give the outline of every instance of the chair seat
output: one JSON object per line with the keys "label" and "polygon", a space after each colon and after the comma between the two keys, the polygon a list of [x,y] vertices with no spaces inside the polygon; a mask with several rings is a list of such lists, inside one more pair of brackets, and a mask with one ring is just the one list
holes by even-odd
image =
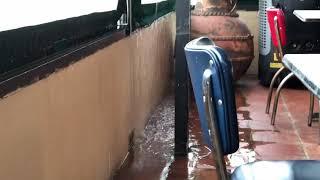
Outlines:
{"label": "chair seat", "polygon": [[320,161],[312,160],[294,160],[290,161],[259,161],[252,163],[246,164],[239,167],[234,171],[231,177],[232,180],[315,180],[320,179]]}

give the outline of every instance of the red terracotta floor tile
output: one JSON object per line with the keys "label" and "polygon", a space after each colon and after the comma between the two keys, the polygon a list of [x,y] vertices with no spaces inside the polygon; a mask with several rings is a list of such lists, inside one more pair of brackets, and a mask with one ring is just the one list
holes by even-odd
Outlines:
{"label": "red terracotta floor tile", "polygon": [[313,144],[305,145],[305,148],[307,153],[309,157],[309,159],[316,159],[320,160],[320,147],[319,145],[315,143],[316,144]]}
{"label": "red terracotta floor tile", "polygon": [[298,138],[295,133],[289,130],[287,131],[282,131],[278,132],[268,131],[252,132],[252,139],[254,142],[271,143],[291,144],[299,145],[298,144],[300,143]]}
{"label": "red terracotta floor tile", "polygon": [[257,153],[261,160],[289,160],[302,159],[306,159],[305,153],[304,152],[302,148],[295,144],[295,145],[279,143],[272,143],[268,144],[256,145],[255,150],[256,154]]}

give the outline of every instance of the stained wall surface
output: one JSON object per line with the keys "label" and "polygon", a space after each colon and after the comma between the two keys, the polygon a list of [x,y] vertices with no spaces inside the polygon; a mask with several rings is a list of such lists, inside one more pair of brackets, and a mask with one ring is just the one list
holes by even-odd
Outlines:
{"label": "stained wall surface", "polygon": [[170,14],[159,19],[149,27],[137,31],[131,36],[121,40],[65,68],[60,70],[46,78],[12,93],[0,100],[0,179],[11,180],[70,180],[74,179],[81,180],[104,180],[110,178],[112,174],[119,166],[128,151],[129,136],[132,131],[138,132],[144,127],[146,119],[153,108],[162,98],[168,89],[171,81],[173,48],[175,32],[175,14]]}

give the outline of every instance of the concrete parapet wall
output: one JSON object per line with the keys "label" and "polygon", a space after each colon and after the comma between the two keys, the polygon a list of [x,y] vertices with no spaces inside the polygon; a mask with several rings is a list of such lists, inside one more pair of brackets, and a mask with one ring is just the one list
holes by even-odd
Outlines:
{"label": "concrete parapet wall", "polygon": [[110,178],[112,174],[118,167],[127,153],[130,133],[135,130],[139,131],[144,127],[146,119],[154,106],[158,104],[168,89],[171,79],[173,48],[175,32],[175,14],[172,13],[161,18],[148,27],[134,32],[131,36],[121,40],[71,65],[52,74],[48,77],[16,91],[0,100],[0,179],[7,180],[102,180]]}

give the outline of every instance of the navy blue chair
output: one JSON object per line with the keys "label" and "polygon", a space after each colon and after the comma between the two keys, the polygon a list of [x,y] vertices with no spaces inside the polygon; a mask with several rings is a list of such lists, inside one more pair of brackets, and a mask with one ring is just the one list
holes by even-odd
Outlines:
{"label": "navy blue chair", "polygon": [[[210,54],[210,49],[215,49],[217,48],[212,41],[207,38],[199,38],[187,44],[185,48],[189,71],[191,69],[190,75],[193,81],[192,85],[195,92],[195,97],[197,102],[197,107],[201,117],[203,118],[201,121],[202,129],[204,132],[204,138],[209,145],[210,143],[212,150],[212,154],[216,162],[216,168],[219,179],[224,180],[304,180],[313,180],[320,179],[320,161],[312,160],[300,160],[278,161],[259,161],[243,165],[235,169],[233,173],[227,173],[224,157],[226,154],[222,145],[222,141],[224,141],[224,137],[221,137],[221,129],[219,123],[221,120],[217,114],[217,104],[213,101],[215,92],[213,92],[215,84],[213,84],[212,77],[214,75],[212,67],[212,60],[218,57],[211,53]],[[204,53],[200,49],[205,49],[209,56],[199,56],[199,53]],[[202,93],[199,93],[198,89],[202,89]],[[199,77],[201,77],[201,82],[199,82]],[[230,91],[228,93],[233,93],[231,96],[235,93]],[[200,60],[199,57],[205,58]],[[194,63],[195,60],[198,63]],[[199,103],[200,100],[202,104]]]}

